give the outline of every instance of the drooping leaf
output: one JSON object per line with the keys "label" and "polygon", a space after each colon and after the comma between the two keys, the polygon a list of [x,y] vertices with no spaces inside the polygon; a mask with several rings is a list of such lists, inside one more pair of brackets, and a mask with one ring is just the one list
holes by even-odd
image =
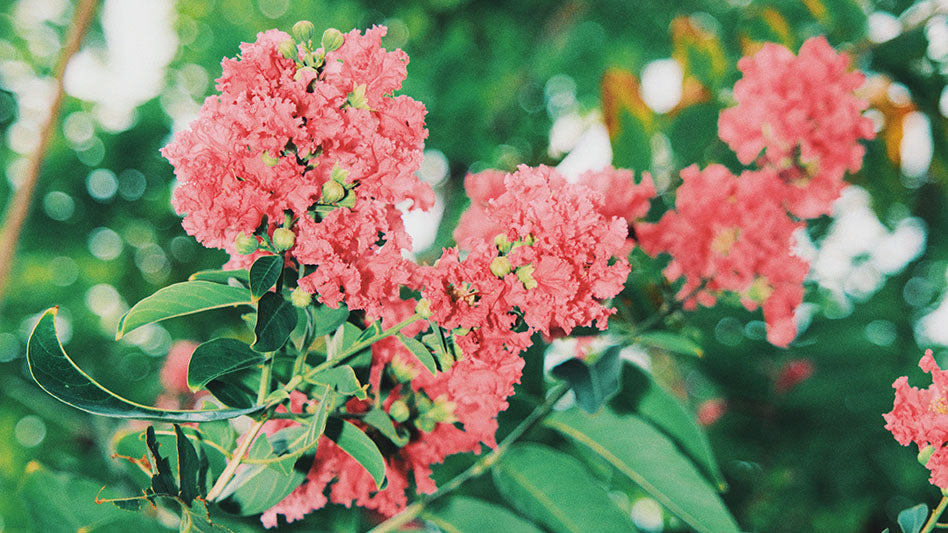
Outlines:
{"label": "drooping leaf", "polygon": [[245,343],[239,340],[230,338],[217,338],[201,344],[194,350],[188,367],[187,380],[189,388],[193,391],[201,389],[209,382],[222,376],[245,369],[253,367],[264,362],[264,356],[252,349]]}
{"label": "drooping leaf", "polygon": [[570,359],[562,363],[553,369],[553,375],[569,383],[573,390],[576,397],[577,404],[589,413],[595,413],[606,400],[619,390],[619,378],[621,370],[621,362],[619,358],[621,346],[611,346],[592,365],[578,359]]}
{"label": "drooping leaf", "polygon": [[669,392],[656,383],[648,373],[631,363],[624,363],[622,371],[622,382],[621,391],[609,402],[612,409],[621,414],[634,413],[648,420],[669,437],[706,473],[722,491],[728,486],[713,455],[707,436],[697,423],[693,415]]}
{"label": "drooping leaf", "polygon": [[81,370],[68,356],[59,342],[55,327],[56,307],[44,312],[33,331],[27,345],[27,361],[34,380],[48,393],[59,400],[78,409],[100,415],[121,418],[131,418],[167,422],[200,422],[227,419],[260,411],[263,406],[252,406],[240,409],[198,410],[168,410],[145,406],[127,400],[106,389]]}
{"label": "drooping leaf", "polygon": [[739,532],[737,525],[713,487],[701,475],[692,463],[680,453],[674,443],[651,425],[634,415],[618,416],[605,408],[594,415],[587,415],[574,409],[555,413],[548,418],[546,424],[603,459],[629,478],[695,530],[708,533]]}
{"label": "drooping leaf", "polygon": [[347,319],[349,315],[349,311],[346,305],[341,303],[336,310],[324,304],[317,305],[313,313],[314,317],[314,326],[313,337],[317,337],[335,332]]}
{"label": "drooping leaf", "polygon": [[297,309],[288,301],[279,294],[268,292],[261,297],[258,303],[258,311],[254,331],[256,338],[252,348],[259,352],[270,352],[279,349],[286,341],[297,322]]}
{"label": "drooping leaf", "polygon": [[437,368],[435,360],[427,346],[415,339],[399,334],[398,337],[402,343],[422,364],[432,375],[435,375]]}
{"label": "drooping leaf", "polygon": [[277,281],[282,271],[284,264],[283,257],[278,255],[271,255],[269,256],[263,256],[254,261],[249,273],[249,284],[252,297],[256,300],[260,299],[263,294],[270,290]]}
{"label": "drooping leaf", "polygon": [[205,270],[193,273],[188,279],[190,281],[208,281],[227,284],[231,278],[244,283],[249,283],[249,273],[246,269],[228,270],[212,269],[214,270]]}
{"label": "drooping leaf", "polygon": [[151,462],[155,471],[151,479],[151,489],[150,494],[155,495],[160,495],[175,496],[178,492],[178,488],[173,476],[169,458],[161,455],[155,433],[154,426],[149,426],[146,431],[146,445],[151,458]]}
{"label": "drooping leaf", "polygon": [[383,409],[372,409],[364,415],[362,421],[367,424],[379,430],[381,434],[390,440],[399,447],[403,446],[408,443],[410,437],[406,434],[401,434],[397,431],[391,418]]}
{"label": "drooping leaf", "polygon": [[252,303],[249,289],[200,280],[177,283],[161,289],[137,303],[120,319],[117,330],[116,339],[120,338],[138,327],[170,318],[191,314],[207,310]]}
{"label": "drooping leaf", "polygon": [[201,462],[193,445],[183,432],[178,424],[173,424],[176,438],[177,466],[179,495],[186,505],[190,505],[195,498],[203,495],[199,483],[199,473],[202,467]]}
{"label": "drooping leaf", "polygon": [[346,395],[353,395],[359,399],[366,399],[366,391],[364,387],[358,380],[352,367],[348,365],[341,365],[335,367],[329,368],[320,372],[313,377],[311,381],[319,385],[327,385],[331,387],[341,394]]}
{"label": "drooping leaf", "polygon": [[928,516],[928,506],[923,503],[903,510],[898,514],[897,522],[903,533],[919,533],[923,528]]}
{"label": "drooping leaf", "polygon": [[331,417],[327,420],[325,435],[331,439],[348,454],[366,469],[376,483],[377,488],[381,489],[386,481],[385,473],[386,467],[383,457],[374,442],[361,430],[357,426],[338,418]]}
{"label": "drooping leaf", "polygon": [[568,455],[545,446],[530,443],[515,445],[493,469],[494,483],[503,497],[526,516],[556,532],[582,533],[591,531],[602,532],[627,532],[636,530],[628,516],[619,509],[602,486],[578,460]]}
{"label": "drooping leaf", "polygon": [[462,533],[479,533],[487,531],[496,531],[526,533],[542,533],[540,529],[516,515],[508,509],[473,498],[462,496],[452,496],[444,506],[435,512],[425,514],[424,518],[438,526],[443,531]]}
{"label": "drooping leaf", "polygon": [[665,331],[649,331],[636,335],[636,342],[649,346],[684,355],[699,357],[703,357],[703,349],[696,343],[692,340],[676,333]]}

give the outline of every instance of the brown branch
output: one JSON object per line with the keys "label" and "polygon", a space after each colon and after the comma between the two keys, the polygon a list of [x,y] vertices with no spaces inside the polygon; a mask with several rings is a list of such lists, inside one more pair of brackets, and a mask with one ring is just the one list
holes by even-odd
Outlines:
{"label": "brown branch", "polygon": [[44,158],[57,125],[59,113],[64,96],[64,73],[71,57],[77,52],[91,23],[98,4],[98,0],[80,0],[75,9],[71,26],[67,33],[65,46],[62,50],[54,71],[56,90],[47,119],[41,130],[40,143],[29,158],[26,174],[24,179],[15,190],[7,206],[0,232],[0,303],[2,303],[4,291],[9,280],[19,236],[27,216]]}

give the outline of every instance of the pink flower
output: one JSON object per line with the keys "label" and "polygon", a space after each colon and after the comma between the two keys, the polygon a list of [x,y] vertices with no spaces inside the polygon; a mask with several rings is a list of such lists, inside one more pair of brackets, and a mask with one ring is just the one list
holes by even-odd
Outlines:
{"label": "pink flower", "polygon": [[756,160],[760,166],[772,166],[782,186],[781,194],[791,212],[800,217],[811,218],[831,212],[831,206],[845,185],[842,179],[846,171],[859,171],[865,150],[858,140],[874,138],[871,120],[860,115],[869,104],[853,94],[865,78],[860,71],[850,71],[850,60],[846,54],[837,54],[823,36],[805,41],[797,57],[783,46],[767,43],[753,56],[742,58],[737,65],[744,75],[734,86],[734,96],[739,104],[722,112],[719,119],[719,135],[737,154],[742,163],[748,164]]}
{"label": "pink flower", "polygon": [[191,395],[187,382],[188,367],[192,355],[198,344],[192,341],[177,341],[171,347],[160,372],[160,380],[166,392],[179,395]]}
{"label": "pink flower", "polygon": [[774,390],[779,394],[785,394],[797,386],[811,377],[814,371],[814,365],[809,359],[796,359],[787,362],[780,369],[774,384]]}

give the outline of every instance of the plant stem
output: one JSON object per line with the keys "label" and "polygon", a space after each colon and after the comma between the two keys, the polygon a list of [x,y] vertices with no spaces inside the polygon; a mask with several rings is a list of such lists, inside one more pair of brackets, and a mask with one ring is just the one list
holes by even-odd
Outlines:
{"label": "plant stem", "polygon": [[943,496],[937,507],[933,510],[929,519],[919,533],[928,533],[932,531],[936,525],[937,521],[948,505],[948,496]]}
{"label": "plant stem", "polygon": [[248,431],[238,447],[234,452],[224,470],[211,489],[208,493],[206,499],[213,502],[223,491],[225,487],[233,477],[244,456],[264,424],[269,419],[269,413],[265,413]]}
{"label": "plant stem", "polygon": [[39,144],[30,156],[24,179],[16,189],[9,201],[0,231],[0,301],[2,301],[5,287],[9,280],[18,239],[26,219],[45,155],[55,131],[60,109],[64,98],[64,74],[67,64],[80,47],[83,38],[91,23],[98,4],[98,0],[80,0],[75,9],[72,22],[66,37],[66,41],[53,73],[56,84],[56,89],[46,121],[41,130]]}
{"label": "plant stem", "polygon": [[306,374],[305,378],[310,379],[323,370],[343,363],[348,359],[352,357],[379,340],[396,334],[409,325],[424,318],[420,314],[415,314],[392,327],[362,341],[354,344],[333,357],[309,370]]}
{"label": "plant stem", "polygon": [[369,533],[387,533],[393,531],[414,519],[424,510],[425,506],[450,493],[472,478],[480,476],[500,460],[516,441],[517,441],[547,415],[553,407],[571,389],[567,383],[560,383],[551,392],[545,401],[534,409],[521,423],[513,429],[493,451],[484,456],[469,468],[443,485],[434,493],[423,496],[416,502],[408,506],[401,513],[390,518],[372,529]]}
{"label": "plant stem", "polygon": [[272,369],[274,354],[270,353],[268,358],[264,361],[262,369],[260,381],[258,389],[258,394],[256,404],[258,405],[262,405],[270,391],[270,386]]}

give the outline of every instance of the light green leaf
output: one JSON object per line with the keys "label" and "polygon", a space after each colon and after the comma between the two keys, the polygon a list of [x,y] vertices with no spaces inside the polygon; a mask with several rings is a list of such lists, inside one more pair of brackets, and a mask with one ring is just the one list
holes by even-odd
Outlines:
{"label": "light green leaf", "polygon": [[341,365],[324,370],[315,375],[311,381],[318,385],[326,385],[330,386],[338,392],[344,395],[354,395],[359,399],[366,399],[366,391],[362,384],[358,380],[352,367],[348,365]]}
{"label": "light green leaf", "polygon": [[251,303],[251,295],[248,289],[226,285],[209,281],[188,281],[174,284],[161,289],[137,303],[120,319],[117,330],[116,339],[120,338],[138,327],[170,318],[191,314],[207,310]]}
{"label": "light green leaf", "polygon": [[545,446],[530,443],[515,445],[493,469],[494,483],[505,499],[527,516],[557,532],[582,533],[593,531],[605,533],[636,531],[629,517],[619,509],[602,486],[578,460],[568,455]]}
{"label": "light green leaf", "polygon": [[270,352],[278,350],[284,344],[297,323],[297,308],[279,294],[267,292],[260,299],[258,303],[258,311],[254,331],[256,338],[252,348],[259,352]]}
{"label": "light green leaf", "polygon": [[712,486],[704,479],[691,462],[679,452],[676,445],[651,425],[634,415],[619,416],[606,409],[590,416],[574,409],[555,413],[547,419],[546,424],[607,461],[637,484],[695,530],[705,533],[726,533],[739,531],[736,523]]}
{"label": "light green leaf", "polygon": [[398,338],[403,344],[422,364],[432,375],[435,375],[437,368],[435,360],[427,346],[426,346],[421,342],[413,338],[407,337],[401,334],[398,334]]}
{"label": "light green leaf", "polygon": [[219,283],[227,284],[231,278],[244,283],[249,283],[249,273],[246,269],[232,270],[224,270],[214,269],[212,270],[205,270],[193,273],[188,279],[190,281],[209,281]]}
{"label": "light green leaf", "polygon": [[[222,498],[230,498],[239,508],[239,514],[246,515],[258,514],[270,508],[284,498],[304,481],[313,461],[313,455],[291,456],[285,460],[264,464],[249,464],[236,475],[222,494]],[[271,459],[291,452],[288,447],[292,440],[296,440],[306,428],[300,427],[292,427],[280,431],[269,438],[265,435],[260,435],[247,454],[249,459]]]}
{"label": "light green leaf", "polygon": [[384,410],[376,408],[368,411],[362,419],[363,422],[377,429],[384,436],[400,447],[406,445],[410,437],[406,434],[401,434],[397,431],[391,418]]}
{"label": "light green leaf", "polygon": [[189,388],[193,391],[197,391],[213,380],[228,374],[253,367],[264,362],[264,356],[250,348],[247,344],[239,340],[230,338],[217,338],[201,344],[194,350],[188,367],[187,380]]}
{"label": "light green leaf", "polygon": [[641,344],[679,354],[697,357],[702,357],[704,353],[702,347],[690,339],[676,333],[665,331],[651,331],[636,335],[635,342]]}
{"label": "light green leaf", "polygon": [[899,513],[897,520],[899,526],[903,533],[919,533],[923,528],[928,516],[928,508],[926,504],[922,503],[913,507],[905,509]]}
{"label": "light green leaf", "polygon": [[270,290],[277,281],[283,269],[284,263],[282,256],[272,255],[259,257],[251,267],[249,274],[249,285],[251,294],[254,300],[258,300],[264,294]]}
{"label": "light green leaf", "polygon": [[164,410],[138,404],[125,399],[106,389],[81,370],[66,354],[57,337],[55,326],[56,307],[44,312],[31,334],[27,348],[27,361],[34,380],[48,393],[59,400],[78,409],[100,415],[121,418],[131,418],[167,422],[200,422],[232,418],[259,411],[264,406],[253,406],[241,409],[201,410]]}
{"label": "light green leaf", "polygon": [[462,496],[454,496],[449,499],[446,505],[436,512],[423,515],[425,519],[433,523],[444,531],[452,533],[480,533],[489,531],[525,533],[543,533],[537,527],[519,517],[508,509],[473,498]]}
{"label": "light green leaf", "polygon": [[327,420],[325,435],[331,439],[341,448],[361,465],[365,468],[375,481],[377,488],[381,489],[386,482],[386,466],[383,457],[374,442],[361,430],[356,426],[346,421],[331,417]]}
{"label": "light green leaf", "polygon": [[338,308],[334,309],[324,304],[316,306],[314,310],[314,330],[312,334],[314,338],[335,332],[347,319],[349,315],[349,310],[345,304],[339,304]]}

